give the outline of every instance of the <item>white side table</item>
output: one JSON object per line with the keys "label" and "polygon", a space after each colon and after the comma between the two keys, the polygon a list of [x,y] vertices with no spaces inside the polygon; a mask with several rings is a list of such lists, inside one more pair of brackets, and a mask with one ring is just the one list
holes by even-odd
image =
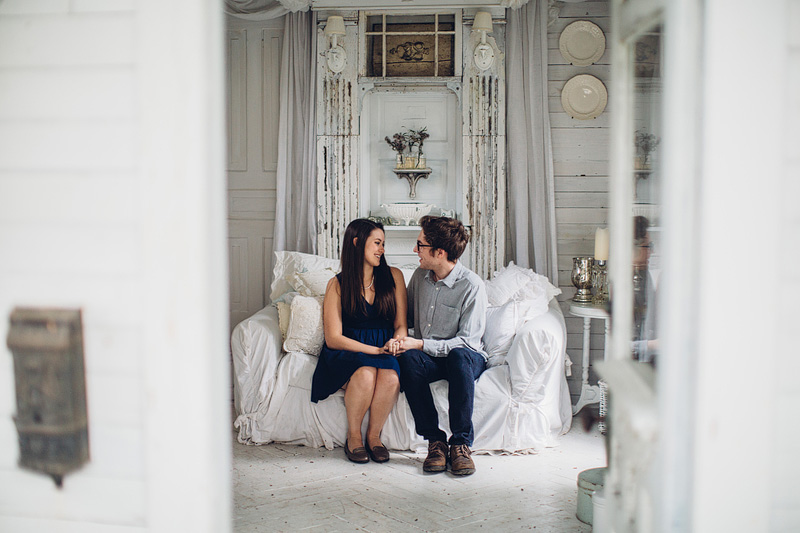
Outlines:
{"label": "white side table", "polygon": [[601,319],[605,321],[604,340],[604,360],[608,352],[608,337],[610,317],[603,306],[589,303],[578,303],[570,301],[569,314],[583,318],[583,337],[582,360],[582,384],[579,398],[573,409],[573,415],[575,415],[586,405],[600,402],[601,396],[601,388],[597,385],[589,385],[589,371],[591,319]]}

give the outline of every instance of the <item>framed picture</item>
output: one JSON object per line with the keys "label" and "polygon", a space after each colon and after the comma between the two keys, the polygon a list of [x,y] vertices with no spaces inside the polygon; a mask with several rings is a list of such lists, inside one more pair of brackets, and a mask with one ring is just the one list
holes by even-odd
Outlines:
{"label": "framed picture", "polygon": [[[439,34],[419,35],[407,34],[417,32],[435,32],[435,25],[431,23],[410,23],[406,24],[387,24],[386,32],[402,32],[406,34],[396,35],[386,35],[386,77],[419,77],[454,76],[454,34]],[[384,52],[382,35],[371,35],[371,50],[370,75],[382,77]],[[454,24],[439,22],[439,31],[453,31]],[[380,33],[382,29],[381,24],[374,24],[371,31]],[[436,43],[438,37],[438,58]],[[438,60],[438,73],[435,71]]]}
{"label": "framed picture", "polygon": [[661,77],[660,64],[661,50],[660,35],[656,34],[642,35],[636,42],[634,49],[634,75],[638,78],[657,78]]}

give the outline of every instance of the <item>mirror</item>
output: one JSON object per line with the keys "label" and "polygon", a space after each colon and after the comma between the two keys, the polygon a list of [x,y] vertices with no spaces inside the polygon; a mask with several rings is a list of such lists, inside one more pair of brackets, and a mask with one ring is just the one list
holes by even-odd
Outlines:
{"label": "mirror", "polygon": [[632,120],[634,155],[632,175],[633,185],[632,213],[633,217],[633,309],[632,358],[643,363],[656,364],[658,356],[658,323],[656,311],[656,302],[661,271],[661,258],[660,183],[662,168],[659,148],[662,136],[662,74],[663,68],[662,29],[660,25],[642,34],[631,43],[633,88],[632,97]]}

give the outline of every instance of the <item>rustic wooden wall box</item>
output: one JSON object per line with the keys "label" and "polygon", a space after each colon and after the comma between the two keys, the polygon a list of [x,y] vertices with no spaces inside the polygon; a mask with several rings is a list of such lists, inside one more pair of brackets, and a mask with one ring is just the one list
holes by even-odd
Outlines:
{"label": "rustic wooden wall box", "polygon": [[20,455],[19,466],[51,475],[58,487],[62,486],[63,476],[84,464],[89,458],[88,429],[81,314],[80,310],[29,308],[15,308],[11,314],[7,344],[13,355],[17,408],[15,420],[19,439]]}

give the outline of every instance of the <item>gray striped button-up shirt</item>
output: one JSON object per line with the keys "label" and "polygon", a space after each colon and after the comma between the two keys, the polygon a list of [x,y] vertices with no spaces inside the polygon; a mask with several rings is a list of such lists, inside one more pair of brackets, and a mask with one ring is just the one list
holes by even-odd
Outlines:
{"label": "gray striped button-up shirt", "polygon": [[408,284],[408,323],[414,327],[414,337],[423,340],[423,352],[435,357],[444,357],[454,348],[465,347],[488,357],[483,348],[482,338],[484,333],[488,303],[485,287],[479,276],[465,267],[459,261],[447,277],[434,283],[432,271],[417,268]]}

